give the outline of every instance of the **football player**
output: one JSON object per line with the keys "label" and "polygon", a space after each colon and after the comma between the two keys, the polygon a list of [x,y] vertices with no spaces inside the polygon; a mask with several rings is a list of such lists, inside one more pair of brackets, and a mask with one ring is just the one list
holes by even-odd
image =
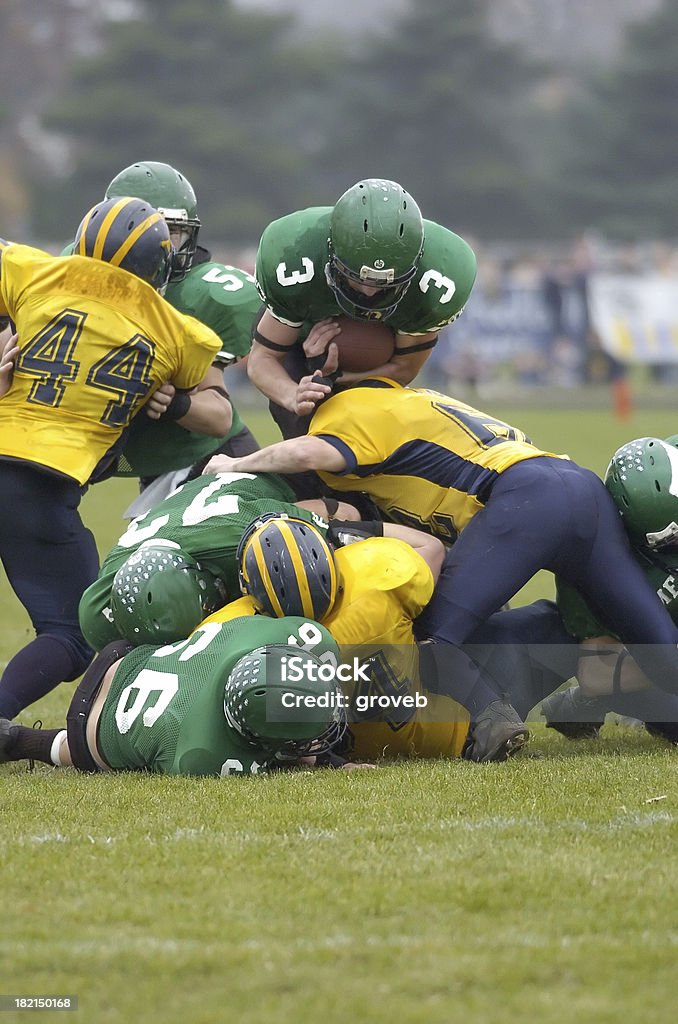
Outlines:
{"label": "football player", "polygon": [[260,620],[240,619],[220,625],[204,625],[189,638],[171,646],[132,648],[123,641],[112,644],[95,659],[76,690],[68,712],[66,729],[29,729],[0,718],[0,762],[30,758],[54,765],[71,765],[88,772],[140,770],[169,775],[215,776],[259,774],[310,757],[313,763],[333,763],[331,748],[341,739],[345,726],[344,705],[335,683],[323,681],[323,674],[310,672],[300,681],[286,681],[282,669],[285,658],[304,652],[305,661],[321,668],[329,662],[336,665],[338,650],[327,630],[302,618]]}
{"label": "football player", "polygon": [[[240,595],[236,554],[242,533],[253,518],[272,512],[288,512],[326,530],[329,514],[357,518],[356,510],[344,503],[310,499],[296,505],[294,493],[283,478],[270,475],[230,474],[198,477],[184,484],[148,512],[134,519],[104,560],[97,579],[86,590],[80,603],[80,627],[93,649],[99,650],[122,635],[136,643],[163,643],[183,639],[209,611]],[[172,601],[163,600],[166,594],[172,594]]]}
{"label": "football player", "polygon": [[155,400],[168,402],[156,417],[141,415],[133,423],[116,474],[139,476],[144,490],[155,481],[152,491],[132,504],[129,513],[131,518],[147,510],[187,477],[190,467],[218,450],[237,456],[255,450],[259,446],[225,391],[223,370],[247,356],[250,348],[253,322],[261,304],[254,277],[239,268],[215,261],[208,250],[197,242],[201,225],[194,188],[183,174],[168,164],[154,161],[139,161],[120,171],[107,186],[105,197],[138,196],[153,205],[166,220],[174,248],[171,274],[164,297],[176,308],[206,324],[221,338],[222,347],[199,388],[190,395],[176,394],[169,384]]}
{"label": "football player", "polygon": [[76,234],[74,255],[65,260],[27,246],[0,242],[0,311],[10,315],[18,336],[11,386],[0,402],[0,555],[12,588],[30,615],[37,637],[10,660],[0,681],[0,714],[10,719],[62,681],[78,678],[93,655],[79,630],[77,610],[80,596],[97,574],[98,558],[94,539],[77,512],[84,487],[108,471],[131,420],[163,384],[189,391],[201,380],[222,345],[210,328],[174,310],[160,295],[172,268],[172,248],[167,223],[147,202],[131,197],[101,202],[85,215]]}
{"label": "football player", "polygon": [[[342,312],[355,319],[382,320],[396,332],[395,351],[387,363],[373,369],[368,376],[383,375],[405,384],[414,379],[436,343],[439,330],[459,316],[471,292],[476,273],[476,256],[461,236],[423,217],[414,199],[397,182],[367,178],[350,187],[332,207],[316,207],[292,213],[271,223],[262,234],[256,260],[256,279],[266,306],[256,326],[248,367],[249,378],[272,401],[271,410],[286,438],[305,432],[299,418],[308,416],[331,390],[338,363],[335,339],[339,329],[331,318]],[[365,373],[342,373],[343,383],[365,378]],[[300,342],[312,325],[317,325],[304,348]]]}
{"label": "football player", "polygon": [[552,571],[577,588],[595,608],[605,608],[610,626],[625,643],[634,645],[634,656],[647,675],[661,688],[678,694],[678,630],[634,558],[615,505],[603,482],[593,473],[564,457],[539,450],[517,429],[463,403],[431,390],[407,388],[383,377],[361,382],[330,396],[314,414],[308,436],[283,441],[242,458],[213,457],[208,471],[255,472],[314,470],[337,492],[359,487],[371,497],[387,518],[428,529],[451,544],[434,596],[418,622],[419,636],[450,645],[462,645],[493,612],[500,610],[540,568]]}
{"label": "football player", "polygon": [[[678,701],[671,695],[649,688],[651,684],[622,645],[609,621],[604,606],[594,611],[574,587],[559,578],[557,584],[557,603],[567,629],[590,654],[578,675],[581,685],[552,696],[541,705],[548,724],[570,738],[597,736],[607,710],[647,722],[648,730],[676,742],[678,735]],[[674,436],[665,441],[652,437],[641,438],[623,445],[612,457],[605,476],[605,483],[612,496],[633,547],[634,556],[660,601],[674,620],[678,622],[678,491],[674,483],[678,477],[678,438]]]}
{"label": "football player", "polygon": [[[501,761],[519,749],[527,739],[527,728],[503,696],[507,692],[518,701],[524,713],[573,674],[576,667],[576,643],[566,635],[554,606],[549,602],[495,615],[466,650],[450,651],[444,661],[432,658],[429,646],[415,647],[413,622],[430,601],[443,557],[443,546],[437,539],[406,527],[383,523],[383,536],[369,536],[380,524],[333,522],[329,532],[333,541],[342,545],[334,552],[313,527],[282,516],[252,522],[241,542],[239,554],[241,589],[249,596],[216,612],[207,622],[225,621],[236,615],[261,613],[279,615],[304,612],[323,622],[340,646],[344,663],[355,657],[369,665],[369,679],[355,678],[347,693],[351,715],[352,757],[463,757],[476,761]],[[468,710],[449,696],[448,676],[456,675],[457,692],[464,692],[466,706],[473,708],[479,679],[488,677],[495,688],[492,715],[480,715],[470,723]],[[426,698],[424,709],[402,704],[403,697],[422,691]],[[380,713],[378,700],[391,705]]]}

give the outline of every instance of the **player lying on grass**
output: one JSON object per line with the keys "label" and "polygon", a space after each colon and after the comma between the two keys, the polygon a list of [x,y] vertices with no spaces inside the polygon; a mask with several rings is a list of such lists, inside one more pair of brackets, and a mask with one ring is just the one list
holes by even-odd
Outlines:
{"label": "player lying on grass", "polygon": [[[675,742],[678,738],[678,702],[668,695],[651,688],[651,683],[618,640],[603,608],[595,611],[574,588],[559,579],[557,600],[566,628],[592,652],[600,652],[578,675],[580,686],[552,696],[541,706],[548,724],[570,738],[589,737],[597,734],[608,710],[647,722],[649,731]],[[650,437],[637,439],[622,446],[613,456],[606,472],[605,482],[617,507],[633,548],[633,553],[645,576],[674,621],[678,619],[678,440],[675,436],[664,441]]]}
{"label": "player lying on grass", "polygon": [[[361,661],[370,661],[371,673],[365,691],[407,694],[417,667],[412,622],[431,598],[444,553],[443,543],[427,534],[394,524],[356,523],[357,532],[349,534],[350,522],[340,522],[332,532],[332,541],[363,539],[335,552],[308,520],[276,514],[255,519],[241,538],[237,562],[241,567],[241,587],[246,593],[258,579],[257,604],[250,596],[234,602],[214,614],[207,622],[222,622],[263,610],[272,615],[284,614],[291,608],[313,620],[322,620],[346,652],[349,663],[357,650]],[[173,577],[181,577],[183,607],[198,608],[201,594],[194,574],[180,566],[177,572],[162,571],[154,549],[142,547],[117,576],[111,604],[114,627],[132,639],[159,625],[179,622],[178,588]],[[468,712],[442,696],[432,700],[431,720],[422,729],[422,719],[403,718],[403,710],[372,725],[368,747],[372,757],[385,749],[390,755],[458,756],[468,735]],[[524,727],[477,733],[476,745],[467,752],[477,760],[502,760],[525,739]],[[456,668],[469,674],[468,688],[471,692],[478,672],[470,662]],[[355,757],[365,754],[359,742],[352,748]],[[353,741],[360,741],[361,729],[357,723]],[[366,536],[374,529],[383,531],[384,536]]]}
{"label": "player lying on grass", "polygon": [[[95,659],[77,688],[68,712],[66,729],[31,729],[0,718],[0,762],[28,758],[60,766],[73,766],[87,772],[139,770],[162,774],[206,776],[253,775],[296,763],[343,766],[331,753],[345,730],[345,715],[335,682],[325,682],[316,672],[297,682],[283,681],[281,668],[286,658],[304,653],[305,658],[317,667],[336,663],[339,649],[327,630],[301,617],[238,619],[222,624],[204,624],[189,638],[171,646],[133,648],[126,640],[113,643]],[[313,652],[303,650],[310,637],[313,643]]]}
{"label": "player lying on grass", "polygon": [[[416,646],[412,624],[431,598],[444,551],[439,540],[410,528],[384,524],[384,536],[365,536],[374,524],[334,522],[328,536],[338,546],[334,552],[311,525],[278,517],[253,523],[243,537],[240,549],[241,587],[248,596],[216,612],[208,621],[217,622],[245,614],[308,614],[321,620],[340,646],[343,661],[350,664],[354,656],[368,666],[367,677],[354,677],[346,692],[349,703],[350,756],[361,758],[429,757],[462,757],[475,761],[503,761],[527,740],[527,729],[510,714],[502,718],[506,695],[524,714],[576,672],[577,644],[564,630],[554,604],[546,602],[493,615],[465,649],[449,648],[446,658],[432,657],[430,645]],[[495,717],[478,715],[471,725],[468,711],[449,696],[448,676],[454,675],[472,707],[474,690],[481,674],[494,685]],[[418,707],[401,698],[421,692],[427,700]]]}
{"label": "player lying on grass", "polygon": [[[136,643],[166,643],[184,639],[207,614],[240,594],[236,555],[242,533],[252,518],[271,512],[289,512],[326,530],[328,509],[344,518],[357,517],[356,511],[344,502],[328,505],[322,498],[295,504],[295,495],[283,478],[270,475],[222,474],[199,477],[186,483],[146,513],[133,520],[104,560],[98,576],[81,598],[79,614],[82,631],[94,650],[101,650],[109,643],[124,636]],[[132,587],[142,586],[144,618],[139,617],[127,628],[124,614],[114,624],[112,600],[122,609],[134,595]],[[154,568],[163,572],[163,587],[172,594],[172,601],[164,601],[161,614],[154,601],[155,584]]]}

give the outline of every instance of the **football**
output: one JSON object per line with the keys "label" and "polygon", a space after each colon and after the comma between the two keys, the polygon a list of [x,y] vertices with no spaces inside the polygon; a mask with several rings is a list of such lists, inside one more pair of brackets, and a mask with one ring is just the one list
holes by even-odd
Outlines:
{"label": "football", "polygon": [[336,318],[336,322],[341,328],[341,332],[333,339],[338,347],[340,369],[355,372],[366,372],[388,362],[395,345],[395,334],[391,328],[377,321],[360,321],[342,315]]}

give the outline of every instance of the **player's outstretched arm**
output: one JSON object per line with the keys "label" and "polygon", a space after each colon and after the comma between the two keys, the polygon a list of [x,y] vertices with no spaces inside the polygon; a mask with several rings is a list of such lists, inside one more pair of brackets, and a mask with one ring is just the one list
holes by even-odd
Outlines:
{"label": "player's outstretched arm", "polygon": [[348,466],[345,457],[329,443],[317,437],[305,436],[279,442],[245,456],[234,458],[219,454],[212,457],[204,469],[204,473],[244,472],[251,473],[263,472],[292,473],[310,470],[333,472],[342,472]]}
{"label": "player's outstretched arm", "polygon": [[346,502],[340,501],[335,502],[336,508],[329,504],[327,499],[322,498],[316,499],[305,499],[295,502],[299,507],[318,515],[327,520],[335,520],[350,522],[356,522],[360,521],[360,513],[356,507]]}

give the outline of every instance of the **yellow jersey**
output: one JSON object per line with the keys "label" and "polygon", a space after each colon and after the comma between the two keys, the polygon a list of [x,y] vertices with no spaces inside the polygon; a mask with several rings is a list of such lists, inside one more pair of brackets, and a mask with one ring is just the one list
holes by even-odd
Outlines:
{"label": "yellow jersey", "polygon": [[[375,668],[369,682],[346,683],[352,741],[351,758],[358,759],[410,757],[429,758],[460,756],[468,732],[469,716],[466,710],[450,698],[429,693],[418,679],[418,650],[415,644],[412,623],[430,600],[434,587],[433,575],[424,559],[406,543],[396,539],[379,537],[356,542],[336,551],[336,560],[340,581],[339,593],[333,609],[323,622],[341,648],[344,659],[349,662],[354,655],[362,660],[372,657]],[[250,597],[244,597],[213,613],[205,622],[222,622],[257,613]],[[393,698],[420,693],[426,700],[425,706],[391,712],[377,705],[379,697],[386,698],[394,708]],[[361,703],[368,706],[364,716],[361,711]]]}
{"label": "yellow jersey", "polygon": [[315,411],[308,433],[327,441],[345,457],[348,466],[343,473],[319,472],[320,477],[337,491],[366,491],[390,520],[433,532],[449,544],[484,505],[499,474],[518,461],[551,454],[534,446],[523,432],[453,398],[431,390],[404,387],[386,378],[373,378],[334,394]]}
{"label": "yellow jersey", "polygon": [[190,389],[201,381],[222,345],[215,332],[198,321],[177,311],[148,284],[128,272],[96,259],[78,256],[55,257],[26,245],[0,243],[0,313],[9,314],[17,328],[19,350],[11,388],[0,404],[0,454],[43,465],[85,483],[96,466],[151,395],[162,383],[171,382],[179,389]]}

